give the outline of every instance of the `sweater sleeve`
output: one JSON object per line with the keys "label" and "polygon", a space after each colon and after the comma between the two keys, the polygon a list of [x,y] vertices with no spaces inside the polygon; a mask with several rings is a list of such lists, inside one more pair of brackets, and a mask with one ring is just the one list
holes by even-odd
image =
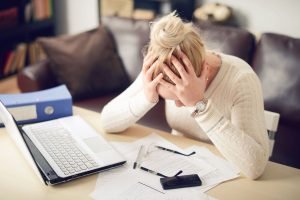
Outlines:
{"label": "sweater sleeve", "polygon": [[201,115],[196,118],[198,125],[206,132],[208,136],[217,148],[223,155],[225,158],[235,164],[241,171],[244,175],[252,179],[256,179],[262,174],[267,163],[269,154],[268,151],[268,141],[267,132],[265,127],[263,99],[261,89],[260,81],[255,74],[246,74],[239,79],[232,91],[233,104],[231,110],[231,120],[225,118],[214,105],[210,99],[206,109]]}
{"label": "sweater sleeve", "polygon": [[152,103],[149,101],[147,99],[144,92],[143,87],[142,75],[140,73],[136,80],[123,92],[108,103],[104,107],[101,113],[101,122],[103,129],[107,132],[119,132],[123,131],[136,122],[148,112],[152,107],[156,105],[156,103]]}

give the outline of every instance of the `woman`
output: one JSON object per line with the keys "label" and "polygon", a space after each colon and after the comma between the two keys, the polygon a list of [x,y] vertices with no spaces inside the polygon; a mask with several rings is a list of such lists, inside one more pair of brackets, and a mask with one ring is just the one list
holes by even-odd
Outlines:
{"label": "woman", "polygon": [[212,142],[224,157],[236,165],[244,175],[252,179],[258,178],[263,172],[268,160],[268,139],[266,129],[264,125],[264,108],[260,82],[256,75],[248,64],[239,58],[206,50],[198,33],[191,23],[185,23],[173,13],[162,18],[152,25],[148,50],[144,60],[142,72],[129,88],[106,105],[101,114],[103,128],[108,132],[121,132],[133,124],[138,120],[158,102],[159,96],[166,100],[166,114],[167,120],[172,129],[173,134],[184,134],[202,141]]}

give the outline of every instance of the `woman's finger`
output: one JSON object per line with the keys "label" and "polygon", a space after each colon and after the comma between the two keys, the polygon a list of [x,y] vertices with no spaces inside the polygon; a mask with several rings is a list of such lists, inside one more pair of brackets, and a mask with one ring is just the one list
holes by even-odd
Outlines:
{"label": "woman's finger", "polygon": [[156,60],[157,59],[153,56],[149,55],[150,56],[144,59],[143,67],[142,69],[143,73],[146,73],[148,70]]}
{"label": "woman's finger", "polygon": [[152,83],[155,88],[160,82],[163,78],[163,74],[161,72],[158,76],[153,79]]}
{"label": "woman's finger", "polygon": [[180,84],[181,83],[181,79],[169,68],[170,67],[165,64],[163,64],[163,69],[165,73],[175,84],[176,85]]}
{"label": "woman's finger", "polygon": [[157,60],[153,63],[152,63],[146,72],[146,74],[147,80],[151,81],[153,76],[153,74],[156,68],[157,68],[158,60]]}
{"label": "woman's finger", "polygon": [[187,70],[186,72],[185,68],[179,61],[175,56],[172,56],[171,59],[172,64],[173,64],[179,73],[179,74],[182,79],[186,79],[185,78],[187,75]]}
{"label": "woman's finger", "polygon": [[176,87],[175,89],[176,86],[168,82],[163,79],[162,78],[159,82],[159,84],[160,84],[173,91],[175,91]]}
{"label": "woman's finger", "polygon": [[192,74],[190,73],[195,73],[193,66],[190,60],[186,55],[185,53],[181,52],[181,58],[185,66],[187,73]]}

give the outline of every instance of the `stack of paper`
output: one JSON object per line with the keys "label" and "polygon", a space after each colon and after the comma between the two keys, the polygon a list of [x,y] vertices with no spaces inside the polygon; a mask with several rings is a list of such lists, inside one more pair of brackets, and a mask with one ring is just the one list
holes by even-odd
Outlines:
{"label": "stack of paper", "polygon": [[[225,160],[216,156],[207,149],[202,147],[193,146],[183,150],[156,134],[151,135],[131,143],[117,142],[112,143],[118,151],[120,151],[126,158],[128,162],[124,167],[112,170],[99,174],[94,192],[90,195],[95,199],[107,199],[112,200],[125,199],[132,200],[141,199],[145,200],[154,199],[192,199],[215,199],[205,194],[204,192],[225,181],[238,177],[239,171]],[[167,190],[163,190],[160,181],[161,177],[142,170],[138,168],[133,169],[133,164],[136,158],[141,145],[148,147],[147,154],[143,155],[141,166],[163,174],[169,176],[174,176],[178,171],[182,170],[184,172],[180,175],[191,174],[198,174],[202,181],[202,185],[196,187]],[[185,153],[196,151],[196,154],[189,156],[183,156],[171,152],[155,149],[155,145],[162,146],[174,150]]]}

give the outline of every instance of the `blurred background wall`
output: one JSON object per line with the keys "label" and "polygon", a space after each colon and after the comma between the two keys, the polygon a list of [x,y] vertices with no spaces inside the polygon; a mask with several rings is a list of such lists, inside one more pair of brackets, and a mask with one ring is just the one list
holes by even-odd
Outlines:
{"label": "blurred background wall", "polygon": [[[246,1],[236,0],[220,0],[216,1],[212,0],[159,0],[165,2],[165,1],[177,4],[177,8],[181,8],[185,6],[186,13],[185,14],[188,19],[191,15],[189,5],[190,3],[195,4],[195,8],[207,2],[219,2],[228,5],[233,8],[237,20],[240,26],[249,29],[250,31],[258,33],[263,32],[273,32],[285,34],[300,38],[300,24],[297,19],[300,19],[300,14],[299,10],[300,6],[300,1],[296,0],[263,0],[265,1],[257,0]],[[58,34],[66,34],[64,33],[73,34],[94,28],[98,25],[99,17],[99,1],[101,4],[101,0],[59,0],[55,3],[57,16],[56,15],[57,31]],[[160,2],[157,0],[135,0],[133,5],[140,7],[146,6],[147,3]],[[129,0],[120,0],[124,2]],[[109,0],[112,2],[115,0]]]}

